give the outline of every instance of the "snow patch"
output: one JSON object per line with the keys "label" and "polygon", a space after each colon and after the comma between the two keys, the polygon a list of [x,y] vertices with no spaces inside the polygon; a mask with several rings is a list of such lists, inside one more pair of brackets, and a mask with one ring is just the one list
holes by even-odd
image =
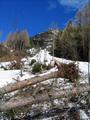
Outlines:
{"label": "snow patch", "polygon": [[80,119],[83,120],[89,120],[89,118],[85,112],[86,111],[80,110]]}

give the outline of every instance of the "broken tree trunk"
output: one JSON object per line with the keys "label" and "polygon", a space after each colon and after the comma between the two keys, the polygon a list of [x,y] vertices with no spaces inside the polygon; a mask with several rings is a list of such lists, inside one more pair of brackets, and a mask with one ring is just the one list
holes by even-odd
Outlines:
{"label": "broken tree trunk", "polygon": [[48,73],[44,75],[40,76],[36,76],[30,79],[16,82],[17,83],[8,84],[8,85],[1,88],[0,89],[0,94],[2,94],[2,95],[10,92],[24,88],[28,86],[30,86],[41,82],[45,81],[49,79],[61,77],[58,73],[59,72],[50,72],[52,73]]}
{"label": "broken tree trunk", "polygon": [[0,112],[16,108],[20,108],[27,105],[30,105],[43,102],[46,101],[48,101],[52,99],[53,101],[53,99],[62,98],[66,96],[66,97],[78,94],[85,92],[89,92],[90,90],[90,86],[81,86],[78,88],[75,87],[72,89],[63,90],[59,91],[51,90],[47,93],[46,94],[44,90],[44,93],[40,93],[42,94],[38,93],[34,98],[31,94],[26,94],[22,96],[18,96],[9,100],[9,101],[4,102],[1,104],[0,105]]}
{"label": "broken tree trunk", "polygon": [[60,64],[62,65],[57,64],[57,67],[60,66],[58,70],[59,71],[55,71],[50,73],[46,73],[43,75],[36,76],[30,79],[16,82],[17,83],[10,84],[4,87],[0,88],[0,94],[3,94],[11,92],[16,90],[21,89],[25,87],[39,83],[49,79],[63,77],[64,78],[73,79],[70,81],[75,81],[73,80],[77,79],[78,73],[79,75],[77,68],[75,64],[71,63],[67,64]]}

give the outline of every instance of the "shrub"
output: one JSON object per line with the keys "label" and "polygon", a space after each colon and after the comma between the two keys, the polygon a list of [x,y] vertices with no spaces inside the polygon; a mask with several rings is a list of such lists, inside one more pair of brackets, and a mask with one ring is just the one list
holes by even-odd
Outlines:
{"label": "shrub", "polygon": [[43,70],[46,70],[47,67],[46,64],[43,64],[42,67]]}
{"label": "shrub", "polygon": [[52,68],[53,67],[49,64],[46,68],[46,70],[48,70]]}
{"label": "shrub", "polygon": [[49,65],[43,64],[42,67],[43,70],[48,70],[52,68],[50,64]]}
{"label": "shrub", "polygon": [[32,69],[32,73],[34,73],[34,74],[42,71],[42,65],[40,63],[36,63],[33,67]]}
{"label": "shrub", "polygon": [[35,59],[32,59],[30,65],[32,65],[37,61]]}

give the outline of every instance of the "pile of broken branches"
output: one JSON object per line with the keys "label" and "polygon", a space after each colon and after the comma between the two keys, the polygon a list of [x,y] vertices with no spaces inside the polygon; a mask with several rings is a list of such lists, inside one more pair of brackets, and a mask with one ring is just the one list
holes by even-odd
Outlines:
{"label": "pile of broken branches", "polygon": [[[73,64],[75,63],[72,63],[68,64],[57,64],[57,66],[58,70],[53,72],[47,73],[46,73],[43,75],[39,75],[34,77],[27,80],[19,81],[15,83],[9,84],[8,85],[1,88],[0,89],[0,93],[3,95],[13,92],[18,90],[18,92],[13,96],[9,99],[0,103],[0,112],[2,112],[13,109],[18,108],[20,108],[28,105],[30,106],[34,104],[43,102],[52,100],[66,97],[70,96],[74,96],[82,94],[80,93],[89,92],[90,90],[90,86],[86,84],[82,85],[78,86],[80,87],[74,86],[74,87],[61,90],[57,90],[51,87],[43,86],[43,85],[39,83],[41,83],[47,80],[50,80],[54,78],[63,78],[65,77],[73,81],[78,78],[79,74],[79,72],[76,65]],[[33,86],[33,88],[30,92],[30,89],[27,93],[27,88],[32,88]],[[55,64],[56,66],[56,63]],[[61,66],[58,66],[59,65]],[[18,94],[19,93],[21,94]]]}

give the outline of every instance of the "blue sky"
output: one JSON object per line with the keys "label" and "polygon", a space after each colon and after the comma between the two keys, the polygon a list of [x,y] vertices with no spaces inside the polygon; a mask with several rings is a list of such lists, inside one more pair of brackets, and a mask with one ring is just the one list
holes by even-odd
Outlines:
{"label": "blue sky", "polygon": [[40,32],[46,31],[53,26],[52,24],[58,25],[57,26],[58,28],[62,28],[63,29],[68,21],[71,19],[73,19],[78,9],[79,9],[89,1],[90,0],[0,0],[0,34],[1,32],[0,40],[4,41],[6,38],[9,32],[14,32],[16,29],[21,30],[26,30],[28,31],[30,36],[32,36]]}

